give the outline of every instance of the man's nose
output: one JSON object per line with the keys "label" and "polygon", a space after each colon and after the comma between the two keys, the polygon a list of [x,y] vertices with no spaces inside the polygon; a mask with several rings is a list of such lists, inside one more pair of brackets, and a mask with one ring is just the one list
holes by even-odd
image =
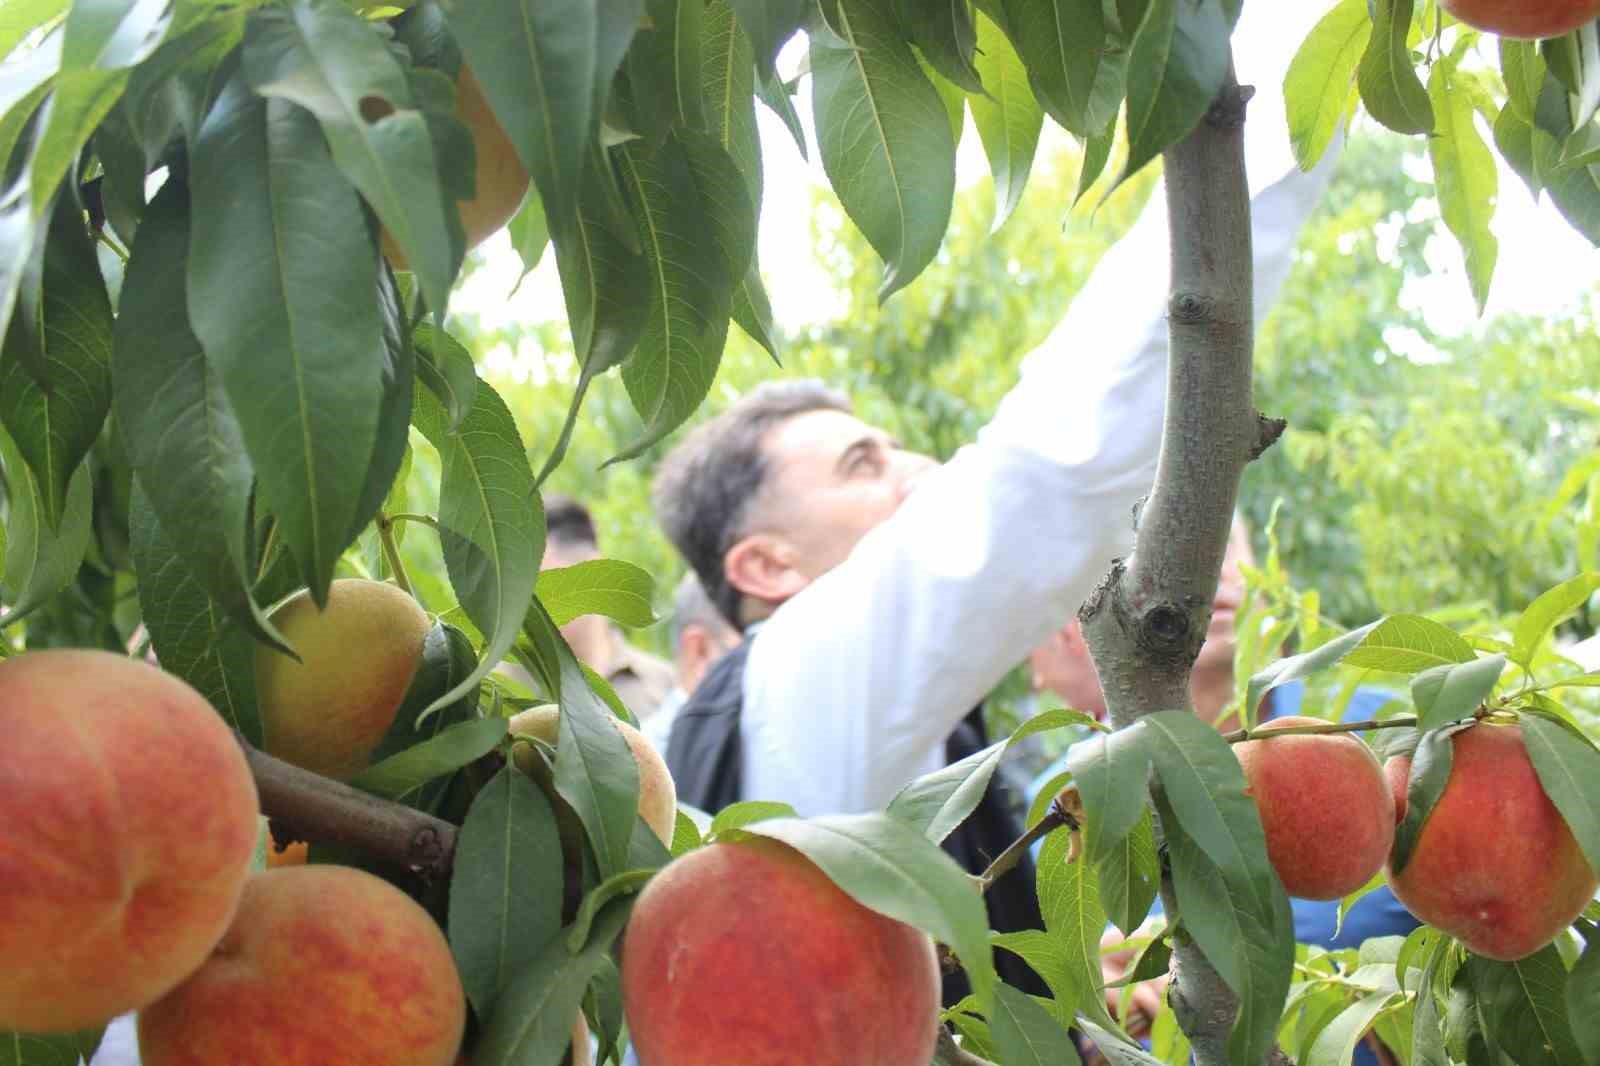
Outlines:
{"label": "man's nose", "polygon": [[924,475],[940,465],[931,457],[915,452],[900,450],[895,453],[894,463],[899,495],[902,499],[913,491]]}

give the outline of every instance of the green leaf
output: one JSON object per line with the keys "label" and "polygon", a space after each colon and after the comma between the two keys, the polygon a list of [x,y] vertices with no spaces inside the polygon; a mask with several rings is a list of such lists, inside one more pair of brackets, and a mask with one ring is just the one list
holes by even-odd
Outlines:
{"label": "green leaf", "polygon": [[588,938],[595,918],[605,905],[620,897],[638,893],[656,872],[658,868],[628,870],[608,878],[589,892],[583,899],[571,925],[564,935],[573,951],[579,951]]}
{"label": "green leaf", "polygon": [[739,22],[752,43],[754,61],[762,79],[769,82],[776,80],[775,60],[784,43],[799,29],[806,15],[808,6],[806,0],[730,0]]}
{"label": "green leaf", "polygon": [[1502,1048],[1511,1048],[1521,1066],[1576,1066],[1581,1060],[1567,1015],[1566,987],[1568,975],[1557,948],[1552,943],[1516,962],[1500,962],[1471,955],[1464,966],[1477,1000],[1478,1010],[1487,1037]]}
{"label": "green leaf", "polygon": [[385,262],[377,277],[378,300],[382,331],[380,382],[382,390],[374,445],[346,541],[354,542],[383,507],[399,477],[409,449],[410,425],[416,374],[415,348],[405,334],[407,323],[395,275]]}
{"label": "green leaf", "polygon": [[1240,998],[1240,1009],[1229,1047],[1233,1063],[1259,1062],[1272,1042],[1289,986],[1293,963],[1293,927],[1287,896],[1266,857],[1265,836],[1253,801],[1245,791],[1244,775],[1230,747],[1209,724],[1185,711],[1166,711],[1147,716],[1141,721],[1160,742],[1152,745],[1152,759],[1162,783],[1159,814],[1171,853],[1174,880],[1183,921],[1216,970]]}
{"label": "green leaf", "polygon": [[504,657],[514,643],[533,595],[544,544],[544,517],[516,423],[498,394],[484,381],[474,389],[472,409],[456,430],[449,429],[444,408],[426,389],[414,392],[413,423],[436,448],[441,464],[439,530],[449,580],[464,611],[486,639],[478,667],[453,690],[442,695],[422,713],[429,714],[473,689]]}
{"label": "green leaf", "polygon": [[894,0],[900,25],[909,40],[939,75],[968,93],[983,94],[985,86],[975,65],[977,32],[970,0]]}
{"label": "green leaf", "polygon": [[334,568],[348,541],[375,446],[386,356],[378,299],[378,257],[355,194],[335,166],[314,118],[288,101],[256,99],[238,78],[229,83],[201,127],[191,158],[192,221],[187,291],[190,321],[231,402],[257,477],[259,497],[273,515],[318,604],[324,602]]}
{"label": "green leaf", "polygon": [[996,23],[980,12],[977,17],[978,54],[974,63],[988,93],[969,95],[967,103],[988,158],[995,187],[995,215],[990,232],[998,230],[1016,209],[1029,177],[1045,115],[1029,86],[1027,69],[1015,48]]}
{"label": "green leaf", "polygon": [[1047,1010],[1026,993],[1002,983],[996,989],[994,1006],[989,1015],[992,1035],[1003,1062],[1010,1066],[1074,1066],[1081,1061],[1072,1037]]}
{"label": "green leaf", "polygon": [[84,559],[91,535],[92,503],[92,473],[87,465],[80,465],[68,485],[66,504],[58,529],[48,528],[43,515],[43,494],[12,439],[0,429],[0,462],[6,474],[9,509],[5,522],[7,534],[3,578],[0,588],[9,610],[0,619],[0,628],[14,623],[51,600],[71,583]]}
{"label": "green leaf", "polygon": [[[111,342],[113,323],[110,301],[78,203],[71,195],[59,198],[50,223],[43,262],[42,295],[34,332],[15,322],[6,334],[0,373],[0,416],[41,489],[41,516],[52,532],[61,524],[69,480],[98,437],[111,403]],[[16,351],[16,345],[36,341],[37,349],[28,355]]]}
{"label": "green leaf", "polygon": [[701,846],[703,841],[699,825],[694,817],[684,809],[685,805],[680,805],[675,817],[674,832],[669,851],[673,858],[677,858]]}
{"label": "green leaf", "polygon": [[630,628],[649,626],[658,620],[653,608],[654,578],[639,566],[621,560],[593,559],[567,567],[546,569],[539,573],[536,587],[538,595],[558,627],[584,615],[593,614],[605,615]]}
{"label": "green leaf", "polygon": [[0,1066],[77,1066],[93,1056],[93,1049],[86,1046],[85,1033],[36,1034],[0,1031]]}
{"label": "green leaf", "polygon": [[1448,956],[1452,946],[1449,940],[1441,937],[1435,941],[1423,968],[1421,981],[1416,991],[1412,1025],[1411,1066],[1449,1066],[1443,1038],[1443,1020],[1435,990],[1436,977],[1440,967]]}
{"label": "green leaf", "polygon": [[512,245],[522,264],[522,271],[512,289],[514,295],[526,277],[541,263],[546,246],[550,243],[550,228],[536,190],[530,190],[523,203],[508,225]]}
{"label": "green leaf", "polygon": [[1346,105],[1360,59],[1367,48],[1373,30],[1366,0],[1342,0],[1320,20],[1301,44],[1286,72],[1283,87],[1294,158],[1302,169],[1310,170],[1322,157],[1346,114]]}
{"label": "green leaf", "polygon": [[1397,826],[1389,864],[1390,878],[1398,876],[1405,867],[1429,817],[1448,783],[1453,762],[1453,735],[1472,725],[1468,723],[1437,727],[1422,734],[1412,756],[1407,785],[1405,814]]}
{"label": "green leaf", "polygon": [[479,1018],[491,1018],[496,1001],[511,980],[560,930],[563,892],[563,857],[553,809],[543,793],[527,776],[507,765],[476,795],[460,831],[450,885],[448,926],[450,947],[468,997]]}
{"label": "green leaf", "polygon": [[1473,715],[1492,692],[1506,665],[1505,655],[1493,655],[1462,663],[1448,663],[1428,669],[1414,676],[1411,685],[1411,694],[1419,715],[1418,730],[1425,731]]}
{"label": "green leaf", "polygon": [[1432,132],[1435,120],[1428,93],[1413,68],[1407,42],[1412,22],[1413,0],[1373,0],[1373,27],[1370,40],[1358,67],[1357,81],[1362,99],[1372,117],[1396,132],[1414,134]]}
{"label": "green leaf", "polygon": [[792,806],[786,803],[758,800],[737,802],[726,807],[715,816],[711,822],[707,835],[715,837],[737,830],[756,822],[774,818],[792,818],[798,816]]}
{"label": "green leaf", "polygon": [[1453,60],[1441,56],[1431,71],[1428,89],[1436,122],[1428,143],[1442,217],[1461,246],[1469,278],[1480,315],[1485,307],[1499,247],[1490,226],[1499,189],[1495,160],[1479,134],[1474,120],[1475,110],[1471,95],[1455,83],[1456,73]]}
{"label": "green leaf", "polygon": [[473,407],[478,380],[471,354],[462,343],[449,333],[437,330],[432,323],[425,322],[418,325],[413,335],[417,376],[445,408],[448,431],[456,432]]}
{"label": "green leaf", "polygon": [[1600,871],[1600,753],[1588,740],[1562,725],[1537,715],[1525,714],[1520,719],[1523,741],[1543,788],[1570,828],[1592,870]]}
{"label": "green leaf", "polygon": [[887,806],[886,813],[910,824],[936,843],[941,842],[971,814],[986,793],[1010,741],[1001,741],[945,767],[911,781],[898,792]]}
{"label": "green leaf", "polygon": [[1059,990],[1067,1007],[1084,1012],[1108,1028],[1117,1028],[1107,1011],[1102,990],[1100,940],[1106,926],[1106,914],[1101,903],[1098,883],[1084,859],[1068,862],[1069,833],[1058,831],[1047,837],[1040,851],[1036,880],[1039,903],[1046,930],[1059,946],[1062,954],[1062,971],[1071,987]]}
{"label": "green leaf", "polygon": [[758,78],[756,84],[756,96],[781,119],[793,138],[802,159],[809,159],[805,134],[792,98],[793,88],[775,76],[771,78]]}
{"label": "green leaf", "polygon": [[1593,243],[1600,244],[1600,165],[1590,165],[1561,171],[1549,180],[1547,189],[1553,202],[1570,225]]}
{"label": "green leaf", "polygon": [[1129,154],[1123,176],[1131,175],[1191,131],[1213,102],[1227,72],[1230,60],[1229,37],[1233,24],[1221,0],[1153,0],[1132,42],[1127,75],[1127,123]]}
{"label": "green leaf", "polygon": [[6,57],[29,33],[60,15],[68,7],[68,0],[11,0],[0,11],[0,57]]}
{"label": "green leaf", "polygon": [[643,436],[623,449],[612,461],[635,457],[677,427],[694,412],[710,390],[725,344],[735,282],[744,276],[753,244],[754,210],[743,178],[731,157],[703,132],[679,129],[657,147],[635,141],[620,148],[623,181],[632,202],[649,278],[649,316],[636,350],[623,366],[622,376],[631,400],[645,426]]}
{"label": "green leaf", "polygon": [[1264,695],[1270,690],[1288,682],[1305,678],[1337,665],[1380,627],[1383,619],[1351,631],[1309,652],[1279,660],[1271,664],[1250,678],[1248,689],[1248,705],[1252,714],[1257,710]]}
{"label": "green leaf", "polygon": [[1513,661],[1525,666],[1531,666],[1536,651],[1547,635],[1559,624],[1583,606],[1600,585],[1600,573],[1583,573],[1548,590],[1536,598],[1522,613],[1515,625]]}
{"label": "green leaf", "polygon": [[62,32],[61,69],[55,80],[52,98],[36,143],[30,182],[34,215],[40,217],[96,128],[118,100],[128,80],[130,69],[151,54],[160,44],[171,24],[172,8],[169,0],[78,0],[69,8]]}
{"label": "green leaf", "polygon": [[352,786],[387,799],[403,802],[430,782],[463,767],[493,750],[506,735],[507,718],[482,718],[459,723],[442,730],[438,735],[392,755],[369,767],[351,781]]}
{"label": "green leaf", "polygon": [[842,0],[839,7],[839,38],[814,33],[810,49],[815,126],[824,169],[844,209],[887,266],[879,292],[880,302],[913,280],[934,259],[948,226],[955,184],[955,145],[940,97],[891,23],[867,0]]}
{"label": "green leaf", "polygon": [[801,851],[844,891],[866,907],[920,929],[953,949],[959,958],[981,1005],[990,1002],[996,981],[988,942],[986,909],[970,878],[952,858],[915,829],[886,814],[879,813],[768,820],[746,827],[749,832],[779,840]]}
{"label": "green leaf", "polygon": [[596,101],[616,68],[602,69],[602,50],[609,52],[614,45],[601,39],[601,16],[593,0],[475,0],[445,4],[449,26],[495,115],[532,177],[554,232],[561,232],[576,215],[584,153],[596,118]]}
{"label": "green leaf", "polygon": [[439,160],[427,121],[414,102],[406,74],[377,25],[334,0],[295,0],[286,6],[262,8],[249,19],[243,50],[243,69],[253,88],[262,96],[292,101],[314,114],[326,138],[335,163],[368,202],[418,278],[431,310],[442,316],[465,249],[465,237],[439,186]]}
{"label": "green leaf", "polygon": [[1160,869],[1150,808],[1146,807],[1132,831],[1125,835],[1106,857],[1095,864],[1102,902],[1110,920],[1126,934],[1130,935],[1143,923],[1159,891]]}
{"label": "green leaf", "polygon": [[1447,627],[1417,615],[1396,615],[1387,618],[1366,634],[1357,647],[1344,656],[1343,661],[1350,666],[1399,673],[1417,673],[1439,664],[1471,662],[1477,655],[1468,641]]}
{"label": "green leaf", "polygon": [[603,878],[640,864],[629,862],[630,840],[636,824],[639,778],[637,765],[615,722],[617,717],[592,691],[578,662],[543,606],[536,599],[529,609],[523,628],[538,651],[537,661],[546,689],[562,705],[553,781],[558,792],[572,806],[588,832]]}
{"label": "green leaf", "polygon": [[179,560],[226,616],[269,645],[287,648],[250,593],[254,579],[247,544],[254,473],[244,446],[241,427],[225,395],[221,380],[190,327],[185,290],[190,237],[188,188],[181,180],[170,178],[149,205],[126,268],[112,343],[112,378],[117,425],[128,458],[162,527],[183,531],[187,542]]}
{"label": "green leaf", "polygon": [[[1123,91],[1126,55],[1108,34],[1099,0],[1002,0],[1004,28],[1026,68],[1034,98],[1063,127],[1081,138],[1105,132],[1115,120]],[[992,94],[995,87],[986,77],[985,84]]]}
{"label": "green leaf", "polygon": [[[1120,1034],[1106,1029],[1080,1014],[1076,1021],[1112,1066],[1162,1066],[1163,1060],[1152,1055],[1142,1047],[1124,1040]],[[1177,1062],[1187,1062],[1189,1057],[1186,1050]]]}
{"label": "green leaf", "polygon": [[129,507],[130,554],[137,579],[141,614],[162,669],[186,682],[207,699],[229,725],[259,747],[262,737],[255,683],[255,642],[244,629],[233,626],[194,575],[186,556],[193,546],[191,542],[180,543],[164,529],[140,480],[134,479]]}
{"label": "green leaf", "polygon": [[1068,956],[1069,945],[1063,944],[1058,937],[1039,929],[1026,929],[1008,933],[990,933],[990,940],[993,946],[1010,952],[1022,960],[1043,979],[1062,1008],[1069,1009],[1088,992],[1080,986],[1079,975],[1069,967]]}
{"label": "green leaf", "polygon": [[637,34],[625,60],[635,117],[635,128],[649,140],[663,133],[675,123],[700,130],[706,127],[706,103],[701,80],[704,0],[646,0],[646,21]]}
{"label": "green leaf", "polygon": [[1366,994],[1342,1011],[1322,1029],[1313,1042],[1306,1056],[1300,1060],[1305,1066],[1345,1066],[1352,1061],[1355,1047],[1377,1016],[1394,999],[1394,993],[1385,990]]}
{"label": "green leaf", "polygon": [[1566,990],[1566,1010],[1575,1041],[1579,1048],[1584,1062],[1591,1065],[1600,1062],[1600,949],[1596,946],[1600,941],[1591,930],[1586,930],[1587,947],[1578,962],[1568,974]]}
{"label": "green leaf", "polygon": [[1139,820],[1147,805],[1146,783],[1154,740],[1140,721],[1109,735],[1091,737],[1072,746],[1068,751],[1067,764],[1074,776],[1085,810],[1085,853],[1089,862],[1098,863],[1108,858],[1116,847]]}
{"label": "green leaf", "polygon": [[[418,715],[441,695],[455,689],[476,667],[478,658],[469,639],[460,629],[447,623],[436,622],[425,635],[421,660],[389,730],[372,753],[371,762],[376,764],[434,738],[447,728],[477,718],[478,691],[470,691],[446,708],[419,723]],[[449,784],[448,779],[437,781],[406,801],[422,810],[432,810]]]}
{"label": "green leaf", "polygon": [[589,941],[579,952],[570,950],[566,936],[553,936],[530,962],[523,966],[497,999],[473,1055],[474,1066],[518,1066],[525,1063],[559,1063],[570,1044],[573,1020],[580,1006],[589,982],[606,962],[608,951],[626,923],[634,898],[630,896],[609,903],[592,924]]}

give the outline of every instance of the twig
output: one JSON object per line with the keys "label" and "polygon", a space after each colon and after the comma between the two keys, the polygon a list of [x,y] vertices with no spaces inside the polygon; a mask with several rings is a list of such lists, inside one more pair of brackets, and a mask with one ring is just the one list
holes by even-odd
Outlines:
{"label": "twig", "polygon": [[1242,729],[1223,734],[1223,739],[1231,744],[1274,736],[1311,735],[1358,732],[1389,728],[1415,727],[1419,721],[1414,715],[1380,721],[1334,722],[1287,726],[1272,728],[1270,722],[1261,724],[1249,730]]}
{"label": "twig", "polygon": [[453,824],[404,805],[377,797],[268,755],[238,736],[257,787],[262,812],[271,820],[274,836],[281,846],[296,840],[349,846],[380,862],[411,870],[426,880],[447,880],[452,869],[458,830]]}
{"label": "twig", "polygon": [[981,891],[986,892],[998,878],[1014,869],[1031,845],[1055,829],[1068,824],[1067,816],[1053,805],[1036,824],[1028,829],[1002,852],[977,879]]}
{"label": "twig", "polygon": [[949,1030],[941,1025],[933,1059],[929,1066],[996,1066],[992,1062],[964,1050],[958,1046]]}

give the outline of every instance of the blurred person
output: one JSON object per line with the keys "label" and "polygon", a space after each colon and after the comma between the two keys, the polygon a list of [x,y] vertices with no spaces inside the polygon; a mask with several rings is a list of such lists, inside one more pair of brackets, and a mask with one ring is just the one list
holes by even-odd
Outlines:
{"label": "blurred person", "polygon": [[644,733],[661,752],[666,750],[672,722],[678,709],[696,690],[710,667],[743,639],[739,631],[727,621],[710,601],[696,576],[690,571],[680,581],[675,592],[670,628],[676,674],[676,683],[653,715],[641,724]]}
{"label": "blurred person", "polygon": [[[1190,687],[1195,713],[1221,729],[1238,728],[1237,711],[1228,709],[1234,694],[1234,665],[1237,642],[1236,617],[1245,593],[1244,569],[1255,565],[1247,527],[1236,517],[1221,568],[1208,635],[1194,665]],[[1338,902],[1290,898],[1296,940],[1331,950],[1356,947],[1371,937],[1407,934],[1420,924],[1384,884],[1355,903],[1338,926]],[[1035,688],[1056,693],[1071,707],[1104,719],[1106,709],[1097,674],[1075,618],[1036,647],[1028,658]],[[1136,1037],[1146,1035],[1149,1024],[1160,1011],[1167,982],[1165,977],[1135,985],[1130,993],[1125,1027]],[[1295,680],[1268,691],[1258,709],[1258,722],[1299,714],[1306,692],[1304,680]],[[1102,940],[1102,973],[1107,984],[1120,979],[1134,960],[1133,950],[1114,950],[1124,937],[1120,930],[1109,926]],[[1393,697],[1381,690],[1363,687],[1353,693],[1342,716],[1345,721],[1370,720]],[[1389,1060],[1387,1051],[1370,1036],[1357,1045],[1353,1066],[1376,1066]],[[1067,768],[1065,755],[1040,773],[1028,788],[1030,800]],[[1107,989],[1107,1003],[1114,1012],[1120,1009],[1123,989]],[[1154,904],[1153,919],[1162,914],[1159,897]]]}
{"label": "blurred person", "polygon": [[[1026,649],[1060,627],[1133,539],[1129,513],[1152,486],[1164,412],[1168,336],[1164,279],[1169,252],[1165,201],[1158,193],[1129,234],[1109,250],[1050,337],[1023,361],[1020,379],[974,442],[941,466],[856,417],[846,396],[815,381],[768,381],[683,439],[659,466],[654,491],[658,517],[719,611],[748,638],[716,664],[673,722],[666,754],[681,800],[712,813],[743,798],[788,802],[801,816],[879,810],[909,781],[987,746],[980,702]],[[1252,208],[1256,314],[1264,315],[1288,270],[1297,232],[1322,195],[1336,152],[1309,174],[1296,168],[1278,129],[1261,130]],[[980,871],[1022,832],[1000,781],[944,845],[966,869]],[[1002,931],[1041,927],[1030,862],[997,880],[985,897],[992,928]],[[1044,991],[1035,973],[1006,952],[995,960],[1003,978],[1020,988]],[[946,979],[946,1003],[965,990],[964,974]]]}
{"label": "blurred person", "polygon": [[[600,614],[585,614],[563,625],[560,630],[577,658],[610,683],[616,694],[642,723],[652,716],[673,687],[675,676],[673,665],[632,645],[610,619]],[[601,557],[593,519],[588,509],[571,497],[552,493],[544,497],[547,532],[541,570],[568,567]]]}

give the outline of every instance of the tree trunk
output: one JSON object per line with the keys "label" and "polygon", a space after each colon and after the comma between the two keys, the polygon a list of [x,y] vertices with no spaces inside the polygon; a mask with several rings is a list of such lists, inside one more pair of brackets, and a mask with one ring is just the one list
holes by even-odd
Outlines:
{"label": "tree trunk", "polygon": [[[1208,113],[1190,134],[1164,154],[1165,186],[1170,231],[1169,372],[1163,440],[1153,492],[1140,511],[1134,556],[1118,563],[1080,611],[1084,634],[1097,668],[1111,721],[1120,729],[1153,712],[1191,707],[1189,673],[1206,635],[1241,476],[1246,464],[1274,440],[1283,426],[1257,414],[1252,399],[1253,322],[1250,211],[1243,148],[1243,122],[1250,91],[1238,86],[1231,71]],[[1188,936],[1175,937],[1170,998],[1200,1066],[1225,1066],[1227,1041],[1238,1006],[1233,994]],[[1162,897],[1169,916],[1176,915],[1170,871],[1163,871]]]}

